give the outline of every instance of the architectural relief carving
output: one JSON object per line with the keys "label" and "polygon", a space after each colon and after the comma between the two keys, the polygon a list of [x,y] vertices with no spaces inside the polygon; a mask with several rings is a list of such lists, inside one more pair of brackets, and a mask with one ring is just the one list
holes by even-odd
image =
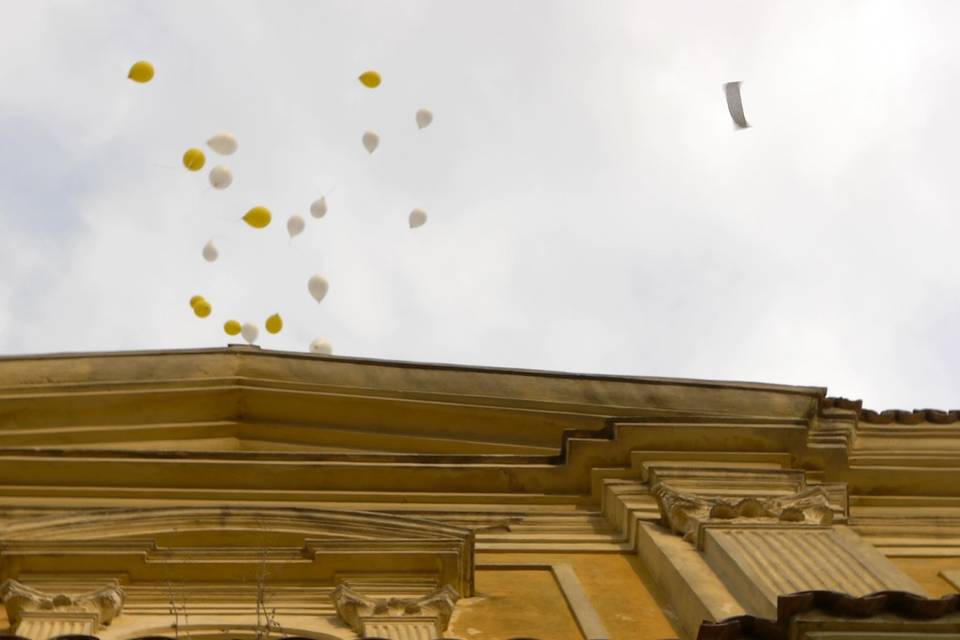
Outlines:
{"label": "architectural relief carving", "polygon": [[761,499],[751,497],[703,496],[678,492],[665,483],[656,483],[650,491],[656,498],[663,522],[686,540],[695,542],[702,526],[710,522],[723,521],[750,523],[786,523],[818,526],[831,524],[833,516],[828,495],[822,487],[807,488],[789,496]]}
{"label": "architectural relief carving", "polygon": [[12,579],[7,579],[0,586],[0,598],[3,602],[9,619],[13,624],[20,622],[24,613],[41,611],[64,612],[69,611],[98,613],[100,624],[107,625],[121,612],[125,599],[125,593],[116,580],[97,590],[74,596],[63,594],[49,594],[30,587]]}
{"label": "architectural relief carving", "polygon": [[92,635],[102,626],[107,625],[121,612],[125,599],[125,593],[116,580],[99,589],[78,595],[52,594],[35,589],[9,578],[0,585],[0,598],[3,602],[12,628],[20,635],[36,640],[69,634]]}
{"label": "architectural relief carving", "polygon": [[442,634],[447,627],[459,594],[451,586],[446,585],[420,598],[371,598],[359,593],[344,582],[333,591],[332,598],[338,614],[359,635],[382,635],[392,639],[415,637],[432,638]]}

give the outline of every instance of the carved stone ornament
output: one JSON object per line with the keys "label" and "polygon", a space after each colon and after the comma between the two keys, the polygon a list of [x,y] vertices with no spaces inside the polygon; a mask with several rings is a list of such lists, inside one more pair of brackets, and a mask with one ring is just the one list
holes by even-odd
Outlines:
{"label": "carved stone ornament", "polygon": [[725,521],[748,524],[762,524],[789,523],[795,525],[823,526],[832,523],[833,515],[828,495],[822,487],[811,487],[788,496],[767,499],[706,496],[680,493],[666,484],[660,483],[654,486],[651,491],[657,501],[663,523],[689,541],[695,542],[702,527],[707,524]]}
{"label": "carved stone ornament", "polygon": [[51,594],[40,591],[9,578],[0,585],[0,598],[3,602],[11,624],[18,624],[26,613],[43,612],[60,613],[64,612],[97,613],[100,625],[108,625],[119,614],[123,606],[126,594],[116,580],[101,588],[81,595]]}
{"label": "carved stone ornament", "polygon": [[453,587],[446,585],[425,596],[417,598],[370,598],[352,589],[347,583],[338,586],[331,596],[340,618],[350,626],[357,634],[366,635],[375,628],[379,633],[386,633],[392,638],[391,627],[405,627],[409,625],[415,625],[419,627],[431,627],[430,632],[440,636],[446,629],[459,595]]}

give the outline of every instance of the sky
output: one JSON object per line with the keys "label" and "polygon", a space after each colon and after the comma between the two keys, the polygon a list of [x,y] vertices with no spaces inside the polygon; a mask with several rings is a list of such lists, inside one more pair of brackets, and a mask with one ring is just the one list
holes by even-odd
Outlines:
{"label": "sky", "polygon": [[[919,0],[678,2],[629,0],[241,1],[0,1],[0,354],[224,346],[226,319],[259,324],[261,347],[304,352],[315,338],[327,339],[337,355],[551,370],[814,385],[878,408],[960,407],[960,180],[956,179],[960,122],[960,3]],[[206,169],[192,174],[179,163],[184,150],[228,131],[240,141],[237,154],[221,158],[208,149]],[[725,106],[722,84],[740,79],[749,129],[735,130]],[[241,216],[256,204],[270,207],[275,221],[263,231],[244,226]],[[209,187],[206,170],[219,163],[234,171],[234,184],[222,192]],[[157,75],[148,85],[129,82],[126,70],[140,58],[153,62]],[[331,291],[319,305],[306,291],[313,274],[326,276]],[[212,316],[198,320],[187,303],[197,293],[211,301]],[[295,213],[308,219],[305,233],[290,240],[284,222]],[[356,80],[368,68],[381,72],[383,84],[371,91]],[[428,212],[427,225],[411,231],[406,218],[414,207]],[[277,336],[262,330],[270,314],[280,313],[287,325]],[[434,111],[434,124],[418,131],[413,115],[424,106]],[[381,147],[369,155],[360,143],[367,129],[381,135]],[[330,207],[324,219],[309,217],[309,204],[324,195]],[[205,263],[200,250],[212,238],[221,255]]]}

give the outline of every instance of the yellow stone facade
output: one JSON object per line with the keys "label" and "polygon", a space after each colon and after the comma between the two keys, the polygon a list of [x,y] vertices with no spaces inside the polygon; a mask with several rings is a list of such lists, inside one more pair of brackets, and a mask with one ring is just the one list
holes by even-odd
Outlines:
{"label": "yellow stone facade", "polygon": [[0,358],[0,589],[8,634],[36,640],[81,635],[105,640],[271,638],[429,640],[440,637],[467,640],[661,640],[671,638],[960,639],[960,413],[935,411],[874,413],[813,387],[582,375],[325,357],[232,346],[224,349]]}

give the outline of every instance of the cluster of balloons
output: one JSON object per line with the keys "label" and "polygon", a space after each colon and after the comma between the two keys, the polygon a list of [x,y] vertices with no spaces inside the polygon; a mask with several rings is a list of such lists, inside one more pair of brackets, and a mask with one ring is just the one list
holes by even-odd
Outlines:
{"label": "cluster of balloons", "polygon": [[212,306],[203,296],[198,294],[191,297],[189,303],[196,316],[200,318],[206,318],[212,313]]}
{"label": "cluster of balloons", "polygon": [[[362,144],[368,153],[373,154],[380,144],[380,137],[376,132],[367,130],[363,135],[361,139]],[[420,108],[415,115],[415,119],[418,129],[424,129],[433,123],[433,114],[428,108]],[[365,86],[372,89],[378,87],[382,80],[379,73],[371,70],[361,74],[358,79]],[[419,208],[413,210],[408,217],[409,228],[414,229],[424,225],[427,220],[427,213]]]}
{"label": "cluster of balloons", "polygon": [[[255,343],[260,334],[257,324],[230,319],[223,324],[223,331],[230,336],[240,335],[249,343]],[[227,156],[234,154],[238,149],[238,141],[234,135],[225,132],[216,134],[206,142],[206,146],[218,155]],[[242,217],[243,222],[255,229],[263,229],[270,225],[273,217],[270,209],[261,204],[249,209]],[[217,190],[229,189],[235,178],[229,167],[219,164],[209,170],[208,178],[210,185]],[[207,159],[203,149],[198,147],[190,147],[183,153],[182,164],[188,171],[199,172],[207,165]],[[138,83],[148,83],[154,78],[155,70],[149,61],[138,61],[129,68],[128,79]],[[308,293],[319,303],[326,297],[330,286],[328,281],[319,273],[308,279],[307,286]],[[213,313],[212,305],[199,293],[190,299],[190,306],[197,318],[207,318]],[[306,218],[295,213],[287,219],[287,231],[291,239],[303,233],[306,227]],[[370,155],[380,146],[380,137],[375,131],[366,131],[361,138],[363,146]],[[367,88],[374,89],[380,86],[382,79],[379,73],[371,70],[360,74],[359,81]],[[284,322],[280,314],[274,313],[265,320],[264,327],[268,333],[277,334],[283,330]],[[312,218],[321,219],[328,213],[326,198],[322,196],[311,203],[309,210]],[[424,210],[417,208],[411,211],[408,218],[409,227],[413,229],[425,225],[428,216]],[[310,352],[323,355],[332,355],[332,347],[328,341],[318,338],[309,343]],[[415,121],[419,130],[432,125],[433,115],[429,109],[421,108],[415,113]],[[219,257],[219,251],[211,238],[202,248],[202,257],[208,262],[215,262]]]}

